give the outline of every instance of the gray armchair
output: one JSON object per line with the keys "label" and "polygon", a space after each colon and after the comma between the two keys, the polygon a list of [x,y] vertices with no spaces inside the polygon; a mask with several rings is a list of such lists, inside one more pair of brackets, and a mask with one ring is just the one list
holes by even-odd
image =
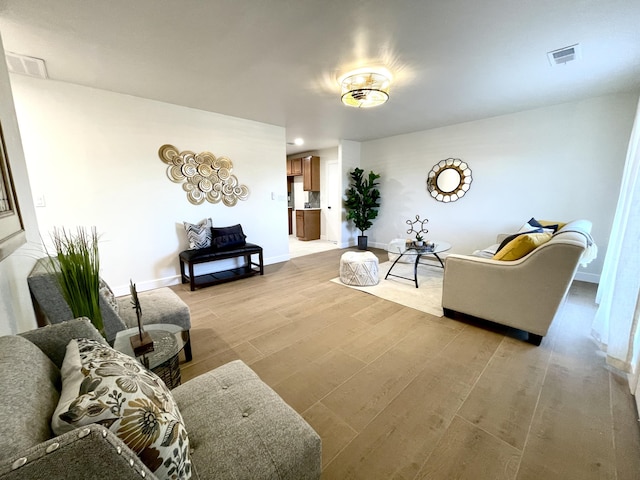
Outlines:
{"label": "gray armchair", "polygon": [[[73,314],[62,294],[57,280],[48,267],[48,258],[43,258],[37,261],[27,279],[36,315],[38,326],[59,323],[73,319]],[[192,356],[189,331],[191,326],[189,307],[170,289],[165,287],[157,289],[138,293],[138,297],[142,308],[142,319],[144,324],[173,324],[182,328],[185,345],[184,349],[186,360],[190,361]],[[107,284],[102,279],[102,287],[100,293],[100,307],[103,318],[106,340],[112,345],[118,332],[130,328],[137,327],[137,318],[131,303],[131,296],[115,297]]]}

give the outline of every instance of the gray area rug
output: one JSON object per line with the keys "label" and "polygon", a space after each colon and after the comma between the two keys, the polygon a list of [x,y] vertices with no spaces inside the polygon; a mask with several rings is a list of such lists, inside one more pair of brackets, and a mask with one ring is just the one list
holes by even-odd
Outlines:
{"label": "gray area rug", "polygon": [[[435,266],[423,265],[418,265],[418,282],[419,288],[415,288],[415,283],[411,280],[407,280],[390,276],[386,281],[384,278],[393,262],[384,262],[379,265],[379,285],[362,287],[346,285],[341,282],[339,276],[330,281],[340,285],[351,288],[412,308],[428,313],[435,316],[442,317],[443,313],[441,305],[443,269]],[[392,273],[413,279],[413,264],[399,262],[394,268]]]}

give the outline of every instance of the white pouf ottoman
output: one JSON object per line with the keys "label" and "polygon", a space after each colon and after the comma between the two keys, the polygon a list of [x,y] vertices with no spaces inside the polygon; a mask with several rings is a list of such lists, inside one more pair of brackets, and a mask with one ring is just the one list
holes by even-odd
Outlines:
{"label": "white pouf ottoman", "polygon": [[377,285],[379,281],[378,272],[378,259],[374,253],[366,251],[364,252],[357,252],[352,251],[342,254],[340,262],[340,279],[344,284],[356,286],[368,286]]}

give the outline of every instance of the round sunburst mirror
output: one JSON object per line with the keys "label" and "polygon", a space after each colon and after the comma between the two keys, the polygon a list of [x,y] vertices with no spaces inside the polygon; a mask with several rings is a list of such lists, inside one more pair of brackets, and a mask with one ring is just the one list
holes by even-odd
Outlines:
{"label": "round sunburst mirror", "polygon": [[456,158],[448,158],[437,163],[430,171],[427,178],[427,189],[431,197],[438,201],[446,203],[453,202],[464,196],[469,189],[472,181],[472,174],[471,170],[467,164],[461,160]]}

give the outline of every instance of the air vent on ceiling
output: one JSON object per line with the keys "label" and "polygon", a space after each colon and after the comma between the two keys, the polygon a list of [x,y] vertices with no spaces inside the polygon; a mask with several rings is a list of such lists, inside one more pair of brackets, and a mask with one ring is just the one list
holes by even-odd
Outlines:
{"label": "air vent on ceiling", "polygon": [[562,65],[567,63],[581,58],[581,50],[579,44],[575,44],[570,46],[564,47],[560,49],[548,52],[547,53],[548,58],[551,66]]}
{"label": "air vent on ceiling", "polygon": [[48,78],[47,72],[44,60],[37,58],[18,54],[10,52],[5,52],[6,61],[8,66],[9,72],[31,76],[45,79]]}

